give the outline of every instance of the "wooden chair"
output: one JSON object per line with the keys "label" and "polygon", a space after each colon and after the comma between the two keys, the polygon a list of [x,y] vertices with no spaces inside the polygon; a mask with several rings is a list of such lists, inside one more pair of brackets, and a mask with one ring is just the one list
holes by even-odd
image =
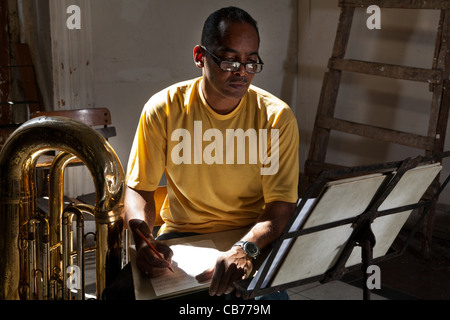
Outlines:
{"label": "wooden chair", "polygon": [[94,109],[81,109],[71,110],[49,111],[42,111],[34,112],[31,116],[31,118],[34,118],[42,116],[54,116],[65,117],[82,122],[94,128],[98,131],[107,139],[111,137],[116,136],[116,132],[115,127],[111,126],[111,115],[109,109],[105,108],[98,108]]}
{"label": "wooden chair", "polygon": [[167,187],[165,186],[159,186],[156,190],[154,195],[156,212],[155,227],[160,227],[164,223],[159,213],[160,213],[162,207],[164,203],[167,193]]}

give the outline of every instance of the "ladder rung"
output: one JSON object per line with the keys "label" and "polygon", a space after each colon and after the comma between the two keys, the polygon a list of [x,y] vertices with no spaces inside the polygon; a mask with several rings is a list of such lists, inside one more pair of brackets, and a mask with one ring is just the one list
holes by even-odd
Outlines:
{"label": "ladder rung", "polygon": [[366,8],[371,5],[377,5],[381,8],[386,8],[409,9],[450,9],[450,5],[449,1],[435,0],[384,0],[380,1],[374,0],[339,0],[339,7],[362,7]]}
{"label": "ladder rung", "polygon": [[433,147],[434,139],[429,137],[405,132],[373,126],[361,124],[349,121],[323,116],[318,118],[317,126],[325,129],[338,131],[350,134],[354,134],[368,138],[407,146],[423,150],[431,151]]}
{"label": "ladder rung", "polygon": [[412,81],[425,82],[431,84],[438,84],[442,82],[442,70],[436,70],[412,67],[408,67],[389,64],[371,62],[349,59],[331,58],[329,61],[329,68],[334,69],[351,72],[361,73],[392,78]]}

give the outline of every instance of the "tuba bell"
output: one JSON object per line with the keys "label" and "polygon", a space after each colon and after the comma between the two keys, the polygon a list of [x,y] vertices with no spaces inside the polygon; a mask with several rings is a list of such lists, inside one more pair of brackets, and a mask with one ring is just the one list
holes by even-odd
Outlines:
{"label": "tuba bell", "polygon": [[[10,136],[0,153],[0,251],[2,255],[0,262],[0,299],[6,300],[29,299],[45,299],[70,298],[68,284],[71,279],[67,273],[83,266],[83,236],[82,238],[84,214],[91,214],[95,217],[96,285],[96,296],[100,299],[103,290],[120,270],[122,266],[122,248],[123,220],[121,213],[124,188],[124,173],[121,163],[113,149],[103,136],[90,127],[80,122],[66,118],[56,117],[40,117],[27,121]],[[77,157],[89,170],[93,178],[96,192],[95,206],[81,205],[62,209],[62,179],[65,167],[72,157]],[[39,156],[46,152],[54,150],[62,152],[55,158],[50,173],[49,212],[47,216],[36,210],[35,168]],[[77,221],[77,228],[80,232],[77,238],[77,266],[72,265],[72,239],[66,235],[71,234],[72,221],[75,217]],[[84,288],[78,288],[78,298],[83,299]],[[82,269],[79,277],[85,273]]]}

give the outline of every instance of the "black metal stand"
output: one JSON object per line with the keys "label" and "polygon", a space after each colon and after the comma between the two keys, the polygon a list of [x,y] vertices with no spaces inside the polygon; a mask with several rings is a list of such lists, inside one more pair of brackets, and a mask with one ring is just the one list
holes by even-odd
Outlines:
{"label": "black metal stand", "polygon": [[[355,246],[361,247],[361,262],[360,266],[363,273],[364,284],[363,293],[363,300],[369,300],[371,292],[367,285],[368,276],[367,269],[374,263],[399,255],[403,253],[427,212],[437,201],[440,194],[450,180],[450,175],[437,191],[427,200],[423,200],[416,204],[403,206],[387,210],[379,211],[379,208],[406,172],[422,164],[435,163],[450,155],[450,151],[431,158],[419,157],[398,162],[385,163],[377,165],[356,167],[322,172],[318,180],[309,188],[299,204],[295,213],[287,225],[283,234],[274,244],[264,267],[259,270],[260,276],[253,290],[246,290],[252,279],[240,281],[235,284],[246,299],[308,283],[318,281],[322,283],[340,279],[347,272],[355,270],[357,266],[344,267]],[[272,287],[262,288],[263,282],[275,257],[283,242],[287,239],[299,237],[303,235],[332,228],[350,223],[352,224],[353,231],[337,261],[325,274]],[[355,218],[342,220],[293,232],[289,232],[291,226],[304,206],[307,200],[319,194],[327,182],[335,180],[366,175],[372,173],[384,173],[391,174],[392,178],[387,180],[377,193],[366,211]],[[371,228],[373,221],[378,217],[406,211],[410,211],[416,209],[423,209],[422,216],[401,250],[394,250],[382,257],[373,260],[373,250],[376,240]]]}

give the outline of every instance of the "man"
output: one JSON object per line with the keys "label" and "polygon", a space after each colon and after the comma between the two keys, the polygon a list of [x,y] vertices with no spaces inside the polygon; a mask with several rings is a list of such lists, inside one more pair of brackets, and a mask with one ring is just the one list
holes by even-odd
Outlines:
{"label": "man", "polygon": [[[223,231],[245,227],[251,228],[248,233],[217,260],[216,265],[196,277],[200,281],[211,280],[209,294],[218,296],[231,293],[235,289],[233,283],[248,276],[252,269],[252,260],[279,236],[294,211],[297,198],[298,170],[298,131],[296,119],[288,106],[272,95],[251,85],[254,76],[262,70],[263,63],[258,53],[260,39],[256,22],[243,10],[233,7],[228,7],[215,12],[206,20],[202,35],[201,45],[195,47],[193,53],[196,66],[202,69],[203,77],[174,85],[153,96],[145,106],[138,127],[129,162],[124,212],[126,221],[133,234],[137,250],[137,266],[152,278],[166,272],[172,257],[172,250],[158,240],[181,236]],[[168,201],[160,213],[164,223],[156,240],[150,235],[155,219],[154,192],[164,171],[168,182]],[[136,234],[137,228],[145,234],[164,257],[160,259]]]}

